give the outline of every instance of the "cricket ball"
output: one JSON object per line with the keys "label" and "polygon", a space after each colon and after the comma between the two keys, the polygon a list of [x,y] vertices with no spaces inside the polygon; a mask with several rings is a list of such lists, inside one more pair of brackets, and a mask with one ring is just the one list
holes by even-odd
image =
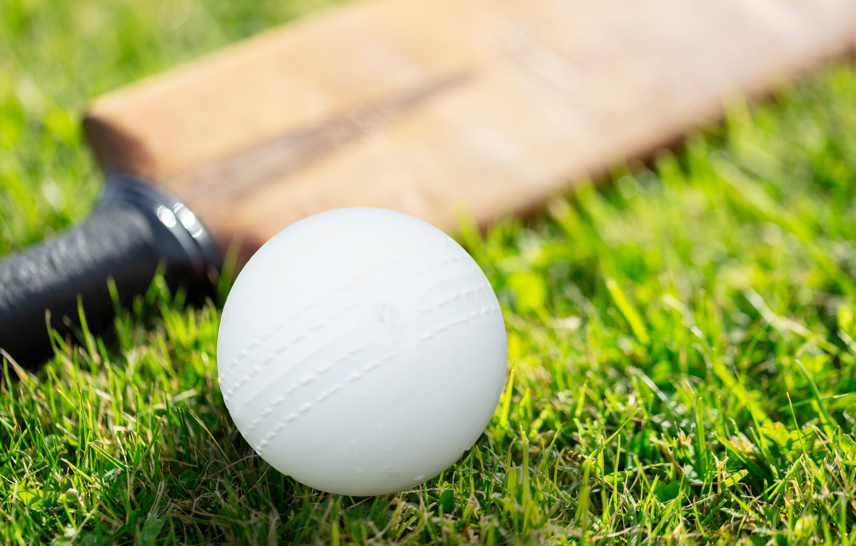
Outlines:
{"label": "cricket ball", "polygon": [[218,374],[223,397],[233,421],[251,447],[274,468],[313,488],[332,493],[360,496],[384,494],[411,488],[441,473],[473,445],[491,419],[503,387],[506,370],[506,333],[498,301],[485,275],[468,253],[446,234],[427,223],[399,212],[369,208],[347,208],[322,213],[295,223],[268,241],[240,272],[223,308],[218,339]]}

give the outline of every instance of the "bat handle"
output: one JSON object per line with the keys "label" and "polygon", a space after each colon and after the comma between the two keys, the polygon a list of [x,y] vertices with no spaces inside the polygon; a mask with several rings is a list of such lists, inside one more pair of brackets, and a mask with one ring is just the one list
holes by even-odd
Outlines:
{"label": "bat handle", "polygon": [[66,334],[70,329],[63,316],[73,325],[79,325],[78,297],[82,303],[87,323],[91,331],[104,331],[112,322],[115,307],[108,286],[108,277],[115,281],[121,305],[126,305],[138,294],[145,293],[161,263],[165,266],[164,275],[172,284],[182,279],[206,281],[210,268],[220,268],[220,255],[204,227],[190,210],[173,196],[130,176],[116,175],[108,178],[104,194],[94,212],[87,221],[43,242],[31,246],[0,262],[0,346],[22,366],[34,368],[53,354],[47,330],[46,311],[50,312],[51,327]]}

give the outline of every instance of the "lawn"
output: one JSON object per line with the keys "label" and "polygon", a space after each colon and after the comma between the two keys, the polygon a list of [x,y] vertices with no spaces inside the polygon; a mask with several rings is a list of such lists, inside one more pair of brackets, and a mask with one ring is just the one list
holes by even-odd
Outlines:
{"label": "lawn", "polygon": [[[39,372],[15,378],[14,365],[4,360],[0,385],[0,544],[175,544],[583,543],[852,544],[856,539],[856,70],[852,62],[832,65],[753,107],[733,100],[724,123],[690,136],[681,150],[660,153],[649,165],[615,166],[609,185],[580,182],[572,194],[548,203],[534,219],[508,219],[482,235],[464,222],[457,238],[483,268],[500,298],[508,332],[509,378],[495,415],[481,439],[456,465],[418,489],[378,498],[348,498],[319,493],[277,473],[254,455],[227,415],[216,377],[216,335],[223,298],[189,309],[180,290],[173,295],[157,281],[103,338],[80,332],[81,345],[67,346]],[[101,178],[81,139],[78,123],[89,98],[319,7],[324,2],[263,1],[3,0],[0,20],[0,254],[13,252],[85,217],[100,192]]]}

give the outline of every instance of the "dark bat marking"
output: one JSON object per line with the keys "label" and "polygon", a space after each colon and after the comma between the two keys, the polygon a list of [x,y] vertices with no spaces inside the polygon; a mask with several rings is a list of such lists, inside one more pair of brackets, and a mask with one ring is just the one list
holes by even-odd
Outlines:
{"label": "dark bat marking", "polygon": [[473,76],[468,72],[461,72],[415,89],[407,93],[371,104],[361,105],[345,113],[316,125],[286,134],[252,146],[216,161],[166,177],[170,182],[188,190],[182,195],[196,203],[203,201],[228,199],[241,200],[265,185],[279,181],[298,171],[335,153],[350,144],[391,123],[413,109],[445,91],[465,84]]}

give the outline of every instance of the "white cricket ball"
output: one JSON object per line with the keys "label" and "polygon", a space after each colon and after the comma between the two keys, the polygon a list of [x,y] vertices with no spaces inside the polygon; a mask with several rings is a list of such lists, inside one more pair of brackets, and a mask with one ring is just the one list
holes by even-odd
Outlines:
{"label": "white cricket ball", "polygon": [[506,371],[506,335],[501,311],[488,280],[473,259],[449,236],[423,221],[398,212],[369,208],[348,208],[321,213],[290,226],[268,241],[252,258],[235,281],[222,314],[218,340],[218,373],[224,400],[237,427],[254,450],[274,468],[313,488],[333,493],[359,496],[384,494],[411,488],[433,477],[454,463],[479,437],[492,416],[502,390]]}

